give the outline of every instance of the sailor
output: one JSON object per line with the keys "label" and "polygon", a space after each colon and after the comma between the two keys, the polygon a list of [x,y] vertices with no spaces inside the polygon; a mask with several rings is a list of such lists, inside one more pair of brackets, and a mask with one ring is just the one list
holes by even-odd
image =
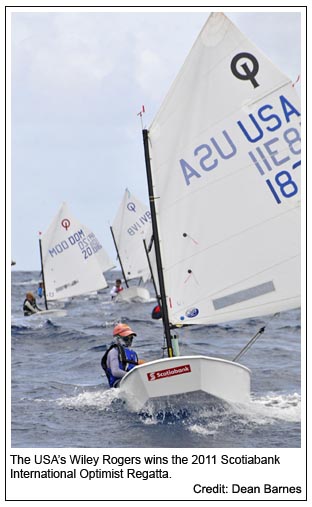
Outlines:
{"label": "sailor", "polygon": [[26,298],[23,304],[24,317],[25,316],[29,316],[35,313],[42,311],[38,306],[37,306],[35,298],[32,292],[27,292],[26,294]]}
{"label": "sailor", "polygon": [[44,286],[43,288],[43,282],[39,282],[39,283],[37,290],[37,294],[39,298],[40,296],[40,299],[43,295]]}
{"label": "sailor", "polygon": [[118,387],[121,378],[129,371],[139,364],[141,364],[145,361],[139,360],[135,351],[131,349],[133,337],[136,335],[128,325],[123,323],[119,323],[114,327],[113,334],[114,340],[112,344],[105,353],[101,361],[101,365],[107,376],[110,387]]}
{"label": "sailor", "polygon": [[122,283],[120,279],[116,279],[115,284],[115,286],[111,289],[110,293],[113,300],[117,295],[117,294],[123,290]]}

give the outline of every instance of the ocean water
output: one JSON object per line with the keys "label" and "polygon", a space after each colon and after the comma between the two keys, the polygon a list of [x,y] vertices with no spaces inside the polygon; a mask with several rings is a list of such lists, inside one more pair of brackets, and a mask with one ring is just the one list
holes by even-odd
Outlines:
{"label": "ocean water", "polygon": [[[119,396],[118,389],[110,389],[99,362],[111,341],[113,325],[119,321],[128,323],[137,334],[133,345],[140,358],[153,360],[162,356],[163,335],[161,322],[151,320],[151,312],[155,303],[115,303],[111,301],[108,288],[96,294],[76,298],[54,305],[67,311],[64,317],[23,317],[22,306],[26,291],[32,290],[35,294],[39,279],[39,272],[21,272],[12,270],[11,375],[11,446],[25,448],[267,448],[296,448],[301,446],[301,337],[300,310],[295,310],[264,319],[254,319],[222,325],[191,327],[179,330],[181,354],[201,354],[233,359],[253,335],[265,324],[267,330],[239,362],[252,370],[252,400],[248,405],[211,404],[204,398],[186,398],[170,406],[150,404],[139,412],[131,412]],[[107,277],[110,287],[119,272],[109,272]],[[44,303],[37,298],[38,305],[44,308]],[[10,336],[6,344],[10,347]]]}

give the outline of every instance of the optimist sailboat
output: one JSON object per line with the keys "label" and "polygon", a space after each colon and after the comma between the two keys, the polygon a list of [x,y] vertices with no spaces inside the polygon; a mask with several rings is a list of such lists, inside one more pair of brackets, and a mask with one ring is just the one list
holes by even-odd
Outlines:
{"label": "optimist sailboat", "polygon": [[112,226],[110,228],[126,287],[116,297],[116,301],[131,301],[146,302],[151,301],[150,293],[146,287],[138,285],[129,285],[129,280],[140,279],[146,281],[150,278],[150,274],[148,262],[143,241],[145,238],[146,227],[151,223],[151,214],[149,208],[146,206],[127,189],[126,189],[122,200]]}
{"label": "optimist sailboat", "polygon": [[229,402],[248,402],[250,395],[250,371],[235,361],[203,356],[176,356],[171,331],[177,325],[206,325],[265,315],[300,307],[300,107],[299,100],[290,80],[241,33],[223,13],[212,13],[208,19],[150,128],[143,131],[148,183],[165,335],[169,357],[134,367],[121,381],[120,388],[130,406],[138,410],[150,399],[198,391],[202,391]]}
{"label": "optimist sailboat", "polygon": [[48,301],[56,301],[94,292],[109,287],[103,273],[115,266],[92,231],[82,224],[74,216],[64,202],[49,227],[39,240],[43,282],[46,310],[48,310]]}

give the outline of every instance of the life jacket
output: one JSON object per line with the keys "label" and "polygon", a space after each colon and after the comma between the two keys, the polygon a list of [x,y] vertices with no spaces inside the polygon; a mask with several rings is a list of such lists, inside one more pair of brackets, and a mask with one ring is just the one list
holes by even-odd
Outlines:
{"label": "life jacket", "polygon": [[32,315],[33,311],[32,313],[29,308],[26,306],[26,302],[30,303],[30,305],[34,308],[36,308],[36,303],[34,302],[35,303],[30,302],[27,298],[24,300],[23,307],[24,316],[28,316]]}
{"label": "life jacket", "polygon": [[122,346],[122,345],[113,343],[105,353],[101,361],[101,365],[105,372],[109,383],[110,387],[116,387],[117,381],[120,381],[120,378],[114,377],[111,371],[107,366],[107,361],[108,353],[114,348],[118,348],[119,366],[120,369],[128,372],[135,367],[138,363],[138,357],[135,351],[131,349]]}

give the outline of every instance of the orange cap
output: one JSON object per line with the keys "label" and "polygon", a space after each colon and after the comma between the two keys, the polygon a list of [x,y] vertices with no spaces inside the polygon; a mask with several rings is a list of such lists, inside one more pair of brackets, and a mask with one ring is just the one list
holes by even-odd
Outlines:
{"label": "orange cap", "polygon": [[117,336],[117,335],[125,337],[131,335],[137,336],[128,325],[123,323],[120,323],[116,325],[113,331],[113,336]]}

